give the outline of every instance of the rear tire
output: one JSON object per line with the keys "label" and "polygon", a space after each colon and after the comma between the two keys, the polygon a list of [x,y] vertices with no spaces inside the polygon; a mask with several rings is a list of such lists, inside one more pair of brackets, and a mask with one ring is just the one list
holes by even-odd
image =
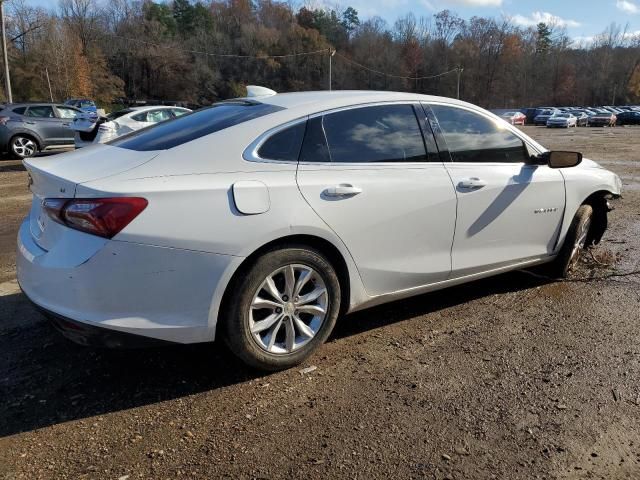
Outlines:
{"label": "rear tire", "polygon": [[593,208],[589,205],[581,205],[575,215],[570,226],[559,254],[550,266],[550,274],[555,278],[566,278],[577,263],[579,259],[589,237],[589,230],[592,222],[593,214]]}
{"label": "rear tire", "polygon": [[38,151],[38,145],[35,139],[28,135],[18,134],[11,138],[9,142],[9,148],[11,156],[20,160],[34,156]]}
{"label": "rear tire", "polygon": [[294,246],[267,252],[260,257],[230,285],[231,295],[222,315],[223,338],[233,353],[248,365],[262,370],[275,371],[292,367],[301,363],[326,341],[334,327],[340,310],[341,292],[339,281],[333,266],[321,252],[308,247]]}

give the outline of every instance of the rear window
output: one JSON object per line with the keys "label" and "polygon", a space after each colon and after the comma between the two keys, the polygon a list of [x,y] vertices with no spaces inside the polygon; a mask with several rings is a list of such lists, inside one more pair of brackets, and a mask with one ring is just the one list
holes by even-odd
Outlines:
{"label": "rear window", "polygon": [[114,120],[118,118],[134,111],[135,110],[129,109],[125,109],[117,111],[111,113],[106,116],[110,120]]}
{"label": "rear window", "polygon": [[283,109],[283,107],[267,104],[245,101],[235,101],[222,103],[187,114],[175,119],[152,126],[132,133],[109,142],[110,145],[138,151],[166,150],[210,134]]}

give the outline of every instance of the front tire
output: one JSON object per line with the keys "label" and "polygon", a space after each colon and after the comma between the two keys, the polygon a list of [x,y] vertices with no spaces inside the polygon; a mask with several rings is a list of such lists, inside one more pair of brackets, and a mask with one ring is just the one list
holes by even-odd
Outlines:
{"label": "front tire", "polygon": [[20,135],[20,134],[11,138],[9,145],[10,151],[13,156],[18,159],[22,159],[29,158],[35,155],[38,151],[38,146],[36,141],[32,138],[26,135]]}
{"label": "front tire", "polygon": [[593,216],[593,208],[589,205],[581,205],[575,215],[570,226],[561,249],[557,257],[551,265],[551,274],[556,278],[566,278],[577,263],[585,247],[588,238]]}
{"label": "front tire", "polygon": [[231,351],[248,365],[263,370],[275,371],[292,367],[301,363],[326,341],[334,327],[340,310],[341,294],[339,280],[333,267],[326,257],[316,250],[306,247],[290,247],[270,251],[262,255],[241,275],[229,286],[233,289],[223,316],[223,336]]}

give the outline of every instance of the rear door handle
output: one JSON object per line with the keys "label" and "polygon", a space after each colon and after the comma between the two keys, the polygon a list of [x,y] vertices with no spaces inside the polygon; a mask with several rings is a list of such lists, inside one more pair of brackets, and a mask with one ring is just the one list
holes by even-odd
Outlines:
{"label": "rear door handle", "polygon": [[356,195],[362,193],[362,189],[346,183],[343,183],[336,186],[326,188],[323,192],[326,196],[334,198],[337,197],[347,197]]}
{"label": "rear door handle", "polygon": [[476,190],[484,187],[488,184],[484,181],[477,177],[472,177],[470,178],[464,179],[459,182],[458,185],[459,188],[470,189]]}

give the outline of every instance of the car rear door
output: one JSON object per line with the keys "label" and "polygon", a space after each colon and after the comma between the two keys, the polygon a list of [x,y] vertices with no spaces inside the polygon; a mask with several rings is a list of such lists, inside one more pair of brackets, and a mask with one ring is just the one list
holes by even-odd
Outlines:
{"label": "car rear door", "polygon": [[[448,173],[439,159],[433,138],[425,119],[424,112],[418,103],[389,103],[344,109],[309,118],[298,165],[297,180],[301,193],[313,209],[344,242],[354,259],[366,289],[371,296],[412,288],[444,280],[449,276],[451,265],[450,252],[455,225],[456,195]],[[424,139],[421,130],[426,130]]]}
{"label": "car rear door", "polygon": [[465,107],[434,103],[429,106],[437,119],[436,138],[441,152],[448,152],[452,162],[445,163],[456,189],[458,201],[456,226],[452,252],[452,275],[456,277],[472,274],[550,255],[554,252],[564,212],[565,198],[564,178],[560,172],[545,165],[534,165],[528,162],[530,155],[526,144],[517,132],[488,115]]}

